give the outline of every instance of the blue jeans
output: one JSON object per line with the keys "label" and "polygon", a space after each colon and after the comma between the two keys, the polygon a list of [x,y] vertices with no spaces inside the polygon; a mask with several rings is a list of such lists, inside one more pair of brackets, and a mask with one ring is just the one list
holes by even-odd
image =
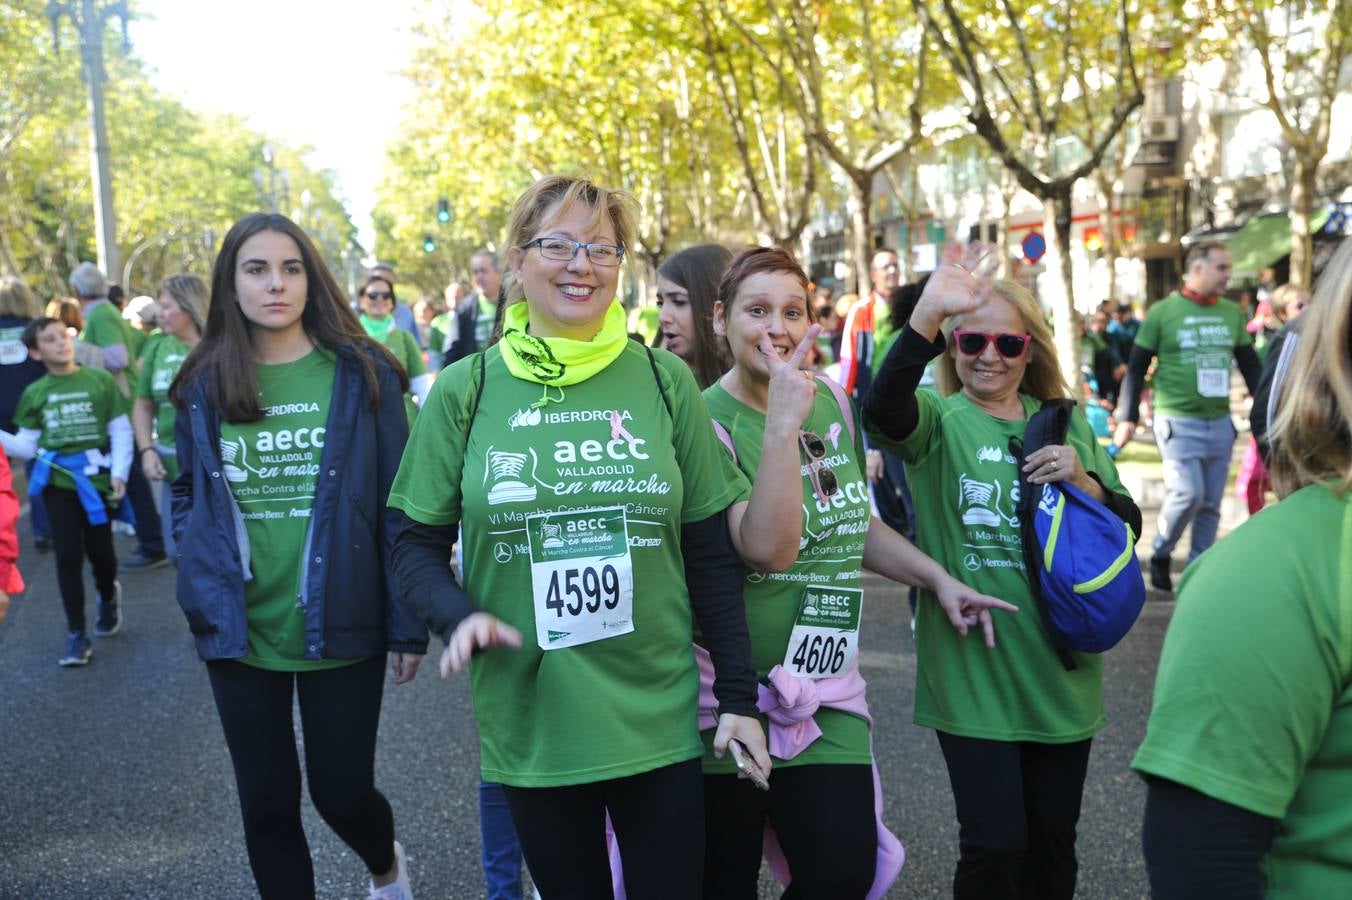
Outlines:
{"label": "blue jeans", "polygon": [[488,900],[522,900],[522,880],[521,876],[522,852],[502,785],[480,781],[479,800],[483,866]]}
{"label": "blue jeans", "polygon": [[1158,534],[1153,543],[1154,556],[1168,558],[1190,524],[1192,529],[1188,559],[1189,563],[1213,544],[1217,533],[1236,431],[1228,416],[1210,420],[1157,414],[1154,423],[1155,436],[1163,461],[1166,496],[1159,512]]}

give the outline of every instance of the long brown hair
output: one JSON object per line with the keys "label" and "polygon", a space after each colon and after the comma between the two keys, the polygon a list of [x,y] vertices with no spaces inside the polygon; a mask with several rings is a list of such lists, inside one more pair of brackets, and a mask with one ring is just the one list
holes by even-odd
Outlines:
{"label": "long brown hair", "polygon": [[289,219],[279,214],[253,213],[238,221],[226,235],[213,269],[207,320],[201,341],[188,356],[170,388],[170,401],[182,408],[187,385],[200,378],[205,386],[206,400],[224,421],[237,423],[262,420],[252,343],[253,326],[240,309],[234,281],[238,253],[245,240],[266,229],[286,235],[296,241],[306,273],[308,289],[301,322],[307,336],[317,345],[359,364],[374,410],[380,402],[379,363],[388,364],[399,377],[402,391],[408,388],[407,377],[391,353],[364,333],[356,316],[344,301],[344,293],[305,233]]}
{"label": "long brown hair", "polygon": [[692,346],[693,352],[689,365],[702,389],[707,388],[721,377],[732,366],[725,351],[725,343],[714,335],[712,326],[714,305],[718,298],[719,284],[733,257],[731,252],[721,245],[706,244],[686,248],[669,257],[657,270],[657,274],[686,290],[693,324]]}

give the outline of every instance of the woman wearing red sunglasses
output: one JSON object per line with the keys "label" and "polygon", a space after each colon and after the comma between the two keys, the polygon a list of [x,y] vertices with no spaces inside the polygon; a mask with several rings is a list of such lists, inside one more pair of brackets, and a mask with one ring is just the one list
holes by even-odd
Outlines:
{"label": "woman wearing red sunglasses", "polygon": [[[934,604],[920,602],[916,620],[917,668],[915,722],[936,729],[948,768],[960,826],[960,856],[953,879],[955,898],[1071,898],[1076,880],[1075,833],[1092,737],[1105,723],[1101,697],[1102,663],[1099,655],[1075,653],[1077,669],[1066,672],[1042,631],[1026,575],[1017,513],[1019,470],[1009,447],[1044,400],[1071,396],[1036,299],[1015,282],[989,280],[993,260],[988,248],[972,244],[961,262],[948,263],[934,274],[874,381],[864,406],[870,434],[905,462],[919,522],[918,546],[975,589],[1017,603],[1025,613],[1003,619],[998,646],[991,650],[958,638]],[[1070,482],[1113,510],[1140,533],[1140,515],[1082,414],[1075,413],[1066,446],[1048,446],[1029,454],[1024,468],[1031,483]],[[926,363],[937,355],[937,391],[917,389]]]}

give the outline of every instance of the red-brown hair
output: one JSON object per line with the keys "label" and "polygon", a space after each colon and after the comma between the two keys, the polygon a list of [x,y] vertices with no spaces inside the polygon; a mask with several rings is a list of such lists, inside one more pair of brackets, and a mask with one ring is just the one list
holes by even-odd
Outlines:
{"label": "red-brown hair", "polygon": [[742,284],[755,274],[781,272],[789,274],[799,281],[806,292],[810,281],[805,272],[792,254],[780,247],[749,247],[736,255],[720,281],[717,298],[722,305],[724,317],[730,315],[732,304]]}

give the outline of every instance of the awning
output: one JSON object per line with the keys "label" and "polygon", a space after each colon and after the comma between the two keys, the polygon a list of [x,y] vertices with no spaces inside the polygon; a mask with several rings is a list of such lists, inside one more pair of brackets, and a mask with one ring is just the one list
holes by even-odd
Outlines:
{"label": "awning", "polygon": [[[1291,250],[1291,223],[1286,212],[1256,216],[1251,219],[1225,243],[1231,257],[1232,276],[1237,277],[1257,276],[1262,269],[1290,254]],[[1311,212],[1311,233],[1321,230],[1331,214],[1326,207]]]}

